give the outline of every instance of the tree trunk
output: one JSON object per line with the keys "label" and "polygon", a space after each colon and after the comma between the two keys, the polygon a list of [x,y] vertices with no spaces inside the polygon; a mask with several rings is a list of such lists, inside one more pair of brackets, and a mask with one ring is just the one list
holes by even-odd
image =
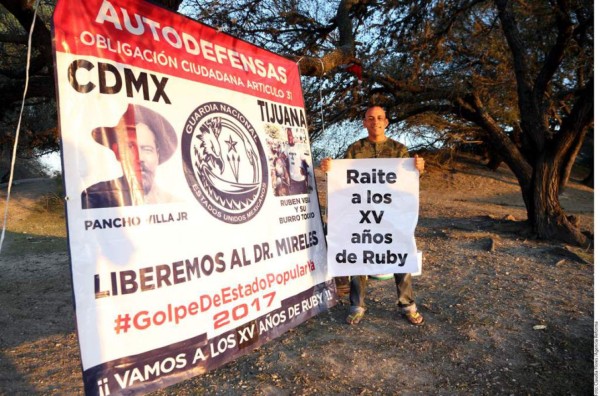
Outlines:
{"label": "tree trunk", "polygon": [[[474,95],[465,99],[461,105],[462,111],[461,116],[471,120],[483,128],[487,133],[495,153],[502,158],[516,176],[520,186],[527,211],[527,217],[533,232],[538,238],[559,240],[573,245],[586,246],[590,243],[588,239],[578,228],[576,218],[571,222],[560,205],[559,198],[560,174],[561,164],[565,163],[569,147],[575,146],[579,138],[573,133],[565,136],[561,142],[554,146],[546,144],[543,150],[538,151],[537,156],[531,159],[536,162],[531,167],[525,157],[486,111],[478,96]],[[529,119],[530,125],[535,123]]]}
{"label": "tree trunk", "polygon": [[531,182],[531,186],[523,196],[529,195],[525,201],[531,225],[535,234],[542,239],[550,239],[562,241],[572,245],[583,246],[587,246],[591,243],[586,236],[576,226],[577,221],[576,217],[570,220],[562,208],[559,201],[559,187],[560,181],[559,160],[550,156],[542,155],[535,166]]}
{"label": "tree trunk", "polygon": [[577,139],[573,143],[569,149],[561,171],[559,186],[559,194],[563,192],[570,178],[571,171],[577,157],[579,153],[584,142],[585,138],[587,134],[587,128],[582,132],[584,133],[579,134]]}
{"label": "tree trunk", "polygon": [[493,151],[489,151],[489,159],[487,164],[486,165],[487,168],[493,171],[497,171],[500,166],[503,162],[502,158]]}
{"label": "tree trunk", "polygon": [[594,173],[593,164],[588,175],[582,182],[585,185],[592,188],[594,187]]}

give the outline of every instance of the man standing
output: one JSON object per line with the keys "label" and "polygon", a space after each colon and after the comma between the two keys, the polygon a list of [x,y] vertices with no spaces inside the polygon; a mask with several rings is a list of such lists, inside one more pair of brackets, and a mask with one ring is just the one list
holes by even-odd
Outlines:
{"label": "man standing", "polygon": [[[367,129],[368,136],[355,142],[349,146],[344,156],[347,159],[376,158],[408,158],[409,154],[407,148],[400,143],[386,136],[385,131],[389,123],[383,108],[378,106],[372,106],[367,109],[362,125]],[[397,303],[404,317],[413,325],[424,325],[424,319],[417,309],[413,291],[411,273],[397,273],[394,277],[398,299]],[[358,324],[362,319],[366,310],[365,298],[367,283],[367,276],[359,275],[350,277],[350,301],[351,305],[349,314],[345,320],[351,325]],[[424,169],[424,159],[415,155],[415,167],[421,173]],[[331,158],[324,158],[321,163],[321,169],[325,172],[329,172],[331,165]]]}
{"label": "man standing", "polygon": [[101,208],[110,207],[172,202],[175,198],[170,194],[159,189],[154,182],[157,167],[171,157],[177,146],[177,137],[173,128],[165,118],[154,111],[142,106],[130,104],[115,127],[96,127],[92,132],[93,139],[98,143],[112,150],[123,171],[123,175],[116,179],[99,182],[85,189],[81,195],[83,209]]}
{"label": "man standing", "polygon": [[291,180],[290,189],[290,195],[304,194],[308,193],[308,165],[307,160],[309,157],[309,147],[301,141],[297,142],[294,136],[291,128],[287,128],[288,142],[288,151],[287,153],[289,161],[289,172]]}

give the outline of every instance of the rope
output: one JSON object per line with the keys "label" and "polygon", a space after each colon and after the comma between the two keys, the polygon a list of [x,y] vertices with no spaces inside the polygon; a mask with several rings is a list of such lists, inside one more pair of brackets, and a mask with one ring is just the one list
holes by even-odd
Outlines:
{"label": "rope", "polygon": [[36,0],[34,7],[34,11],[33,20],[29,32],[27,52],[26,73],[25,84],[18,122],[16,130],[11,162],[10,173],[8,184],[7,193],[2,231],[0,238],[0,252],[1,252],[6,230],[8,214],[8,208],[13,180],[15,163],[21,124],[25,103],[26,94],[28,89],[29,81],[29,73],[31,57],[31,48],[32,36],[37,16],[37,12],[40,0]]}
{"label": "rope", "polygon": [[[319,91],[319,99],[321,116],[322,128],[322,135],[323,137],[325,133],[324,128],[324,112],[323,108],[324,108],[323,102],[322,91],[322,84],[320,84]],[[324,64],[321,57],[319,59],[321,63],[323,72],[322,77],[325,73]]]}

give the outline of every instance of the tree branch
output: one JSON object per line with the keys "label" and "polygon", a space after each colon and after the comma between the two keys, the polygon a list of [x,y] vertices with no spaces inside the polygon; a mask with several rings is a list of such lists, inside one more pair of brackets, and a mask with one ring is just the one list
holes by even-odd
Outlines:
{"label": "tree branch", "polygon": [[537,151],[543,151],[545,144],[545,132],[547,128],[541,107],[541,103],[537,102],[533,94],[531,71],[527,62],[525,52],[525,46],[519,36],[518,29],[513,12],[507,6],[507,0],[495,0],[501,22],[502,28],[513,57],[514,72],[516,77],[519,108],[522,116],[521,122],[524,124],[523,131],[528,134],[534,143]]}
{"label": "tree branch", "polygon": [[534,100],[540,104],[544,99],[544,96],[547,90],[552,77],[560,65],[569,42],[572,37],[574,31],[574,27],[570,21],[567,7],[564,1],[560,0],[558,3],[558,9],[556,13],[556,23],[558,30],[556,41],[548,53],[543,65],[536,79],[533,92]]}
{"label": "tree branch", "polygon": [[482,128],[487,134],[495,148],[495,150],[508,165],[515,174],[521,183],[532,179],[532,167],[524,158],[517,147],[495,121],[487,112],[481,100],[475,93],[464,98],[458,100],[459,107],[455,111],[458,116],[466,118]]}
{"label": "tree branch", "polygon": [[340,0],[340,1],[334,21],[339,31],[340,37],[337,48],[321,57],[315,57],[287,56],[297,62],[299,66],[300,75],[321,77],[339,66],[353,62],[360,63],[354,56],[355,46],[355,42],[350,13],[352,7],[360,3],[360,0]]}
{"label": "tree branch", "polygon": [[583,93],[578,98],[568,116],[564,118],[560,128],[559,136],[553,143],[553,153],[560,159],[567,154],[574,141],[576,141],[579,135],[586,132],[588,126],[592,124],[594,112],[594,80],[592,77],[586,84]]}

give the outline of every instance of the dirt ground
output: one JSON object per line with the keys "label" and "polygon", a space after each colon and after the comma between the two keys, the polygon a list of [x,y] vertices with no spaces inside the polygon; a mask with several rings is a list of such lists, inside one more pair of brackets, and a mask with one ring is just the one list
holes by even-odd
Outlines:
{"label": "dirt ground", "polygon": [[[394,304],[393,280],[370,280],[365,320],[355,327],[344,323],[348,305],[346,300],[247,355],[209,373],[153,393],[159,395],[597,395],[595,362],[594,281],[593,250],[584,251],[560,244],[530,239],[521,225],[526,216],[517,182],[505,166],[493,173],[478,163],[463,162],[444,167],[429,165],[421,180],[421,206],[416,242],[424,255],[423,274],[413,280],[418,304],[427,324],[414,328],[400,316]],[[62,212],[51,208],[60,204],[56,194],[40,196],[40,192],[55,191],[52,182],[39,181],[14,185],[9,208],[9,229],[0,254],[0,395],[82,395],[82,381],[71,291],[70,273]],[[593,233],[593,190],[573,182],[560,198],[564,209],[580,217],[582,228]],[[35,210],[35,221],[28,221]],[[4,215],[4,201],[0,207]]]}

